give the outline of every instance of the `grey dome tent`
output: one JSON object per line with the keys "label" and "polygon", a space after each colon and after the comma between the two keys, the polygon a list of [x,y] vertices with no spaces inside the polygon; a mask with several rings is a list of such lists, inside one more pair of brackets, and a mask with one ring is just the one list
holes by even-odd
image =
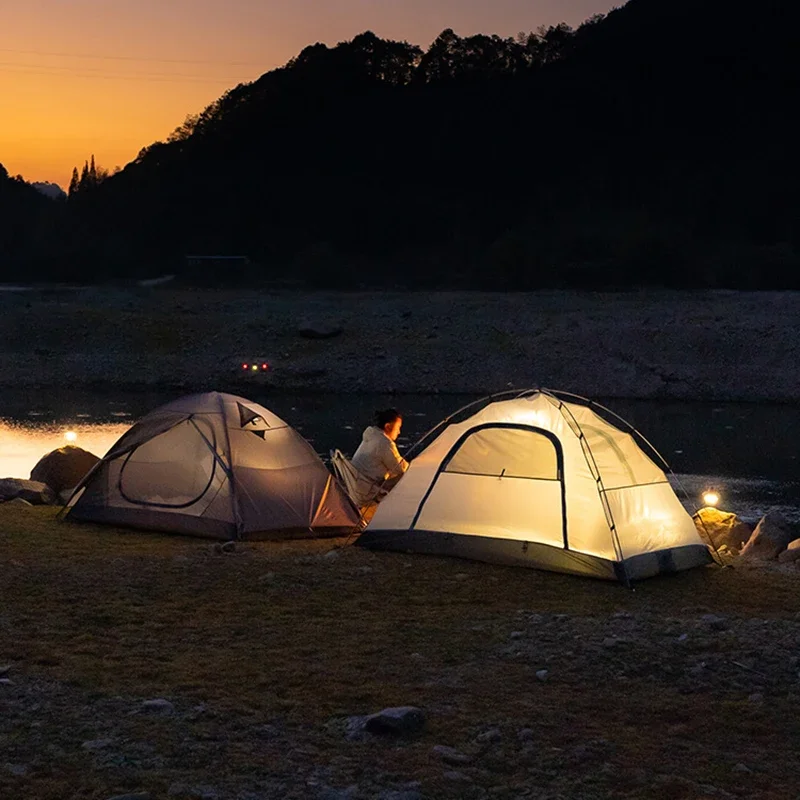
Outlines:
{"label": "grey dome tent", "polygon": [[68,505],[67,518],[222,539],[328,536],[352,531],[360,523],[357,510],[307,441],[289,425],[262,406],[240,397],[215,392],[181,398],[148,414],[121,437],[79,485]]}
{"label": "grey dome tent", "polygon": [[[358,544],[369,548],[446,555],[627,581],[706,564],[711,560],[709,552],[662,470],[641,448],[654,449],[628,424],[592,401],[543,389],[486,398],[447,419],[422,440],[407,472],[380,505]],[[603,417],[612,414],[615,425]]]}

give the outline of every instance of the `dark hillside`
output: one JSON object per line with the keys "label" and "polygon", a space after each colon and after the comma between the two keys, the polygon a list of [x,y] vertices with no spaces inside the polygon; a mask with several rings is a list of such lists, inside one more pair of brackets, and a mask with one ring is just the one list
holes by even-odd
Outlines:
{"label": "dark hillside", "polygon": [[572,31],[564,25],[513,39],[443,33],[426,52],[404,42],[384,41],[367,32],[332,48],[313,44],[284,67],[231,91],[164,141],[146,148],[120,173],[69,200],[57,264],[79,264],[79,277],[96,265],[114,264],[120,275],[179,268],[186,253],[245,253],[259,266],[247,280],[300,281],[312,286],[389,285],[500,288],[649,285],[759,287],[795,287],[800,241],[796,105],[800,83],[800,6],[791,2],[632,0],[624,7]]}

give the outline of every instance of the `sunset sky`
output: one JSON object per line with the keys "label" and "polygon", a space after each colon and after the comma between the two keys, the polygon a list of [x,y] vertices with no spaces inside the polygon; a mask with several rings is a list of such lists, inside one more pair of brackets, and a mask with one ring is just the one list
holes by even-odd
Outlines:
{"label": "sunset sky", "polygon": [[383,37],[407,40],[425,47],[445,28],[452,27],[458,34],[495,33],[506,36],[562,21],[576,25],[594,13],[605,12],[622,0],[467,0],[0,0],[0,161],[12,175],[20,173],[28,181],[54,181],[66,188],[72,169],[94,153],[99,165],[109,169],[126,164],[145,146],[168,135],[188,114],[200,111],[229,88],[285,63],[306,45],[319,41],[332,45],[368,29]]}

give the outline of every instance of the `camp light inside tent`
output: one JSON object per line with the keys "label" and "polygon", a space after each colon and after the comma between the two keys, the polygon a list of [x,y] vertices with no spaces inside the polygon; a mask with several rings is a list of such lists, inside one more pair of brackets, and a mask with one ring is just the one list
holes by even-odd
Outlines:
{"label": "camp light inside tent", "polygon": [[69,504],[68,518],[225,539],[332,535],[352,531],[359,523],[359,514],[307,441],[272,412],[248,400],[228,394],[210,393],[182,398],[150,413],[124,434],[82,482]]}
{"label": "camp light inside tent", "polygon": [[507,398],[489,398],[447,419],[421,442],[421,450],[402,479],[379,507],[358,544],[372,548],[457,556],[490,562],[521,565],[627,581],[708,563],[711,558],[691,519],[675,495],[663,471],[643,452],[633,433],[620,430],[595,411],[589,402],[544,390],[534,390]]}

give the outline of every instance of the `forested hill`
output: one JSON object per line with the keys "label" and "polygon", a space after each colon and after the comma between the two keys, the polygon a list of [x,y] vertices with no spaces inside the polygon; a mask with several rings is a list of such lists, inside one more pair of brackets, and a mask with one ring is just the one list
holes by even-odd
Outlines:
{"label": "forested hill", "polygon": [[[364,33],[331,49],[317,43],[288,64],[229,92],[162,142],[149,146],[119,174],[84,185],[52,212],[58,217],[49,255],[34,253],[40,271],[67,277],[114,277],[181,268],[184,254],[247,254],[254,264],[245,279],[255,282],[301,281],[307,285],[467,286],[510,289],[546,286],[799,286],[800,220],[797,102],[800,85],[800,4],[786,0],[631,0],[626,6],[573,31],[564,25],[511,39],[488,36],[462,38],[447,30],[427,50]],[[18,247],[6,270],[19,269],[27,253]],[[197,278],[224,283],[229,276],[212,272]]]}

